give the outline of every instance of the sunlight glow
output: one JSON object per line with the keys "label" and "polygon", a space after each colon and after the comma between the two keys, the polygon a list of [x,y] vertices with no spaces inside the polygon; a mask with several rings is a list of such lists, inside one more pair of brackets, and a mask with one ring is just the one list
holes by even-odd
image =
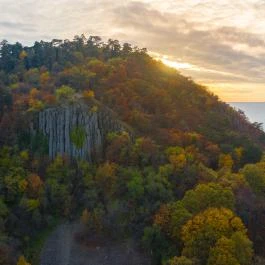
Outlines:
{"label": "sunlight glow", "polygon": [[173,61],[171,61],[165,58],[163,58],[159,60],[163,61],[162,62],[168,66],[173,67],[171,68],[182,69],[194,69],[194,66],[188,63]]}

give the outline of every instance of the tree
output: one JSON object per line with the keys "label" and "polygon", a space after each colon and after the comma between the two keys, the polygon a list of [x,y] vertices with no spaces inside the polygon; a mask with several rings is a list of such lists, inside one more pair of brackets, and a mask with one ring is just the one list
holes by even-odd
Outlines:
{"label": "tree", "polygon": [[90,100],[94,98],[95,96],[95,94],[93,90],[84,90],[83,93],[83,98],[87,100]]}
{"label": "tree", "polygon": [[182,240],[184,244],[183,254],[189,258],[197,258],[200,262],[200,264],[206,264],[209,256],[210,249],[215,246],[217,241],[224,236],[228,238],[232,237],[235,232],[240,232],[246,237],[246,229],[240,218],[234,215],[234,214],[231,210],[223,208],[218,209],[216,208],[209,208],[195,216],[184,225],[182,229]]}
{"label": "tree", "polygon": [[86,209],[84,210],[83,211],[81,217],[81,221],[84,225],[88,225],[91,217],[91,215],[87,209]]}
{"label": "tree", "polygon": [[265,195],[265,176],[264,163],[261,163],[256,165],[254,164],[249,164],[244,166],[244,168],[239,172],[242,173],[244,177],[247,181],[254,192],[260,195]]}
{"label": "tree", "polygon": [[219,167],[220,169],[223,168],[230,171],[232,170],[234,163],[234,162],[230,154],[221,154],[219,157]]}
{"label": "tree", "polygon": [[101,232],[103,228],[103,223],[104,215],[105,213],[103,209],[99,207],[98,207],[89,212],[86,208],[82,213],[81,218],[82,225],[83,224],[90,230],[94,230],[97,232]]}
{"label": "tree", "polygon": [[142,200],[142,196],[144,195],[144,182],[143,178],[139,172],[135,171],[133,175],[133,177],[127,184],[128,191],[129,197],[130,199],[135,200]]}
{"label": "tree", "polygon": [[183,170],[187,163],[187,159],[184,148],[179,147],[171,147],[167,149],[166,152],[168,156],[168,158],[171,164],[174,166],[175,170]]}
{"label": "tree", "polygon": [[[82,90],[87,89],[91,87],[91,82],[96,75],[95,73],[91,72],[87,69],[86,65],[81,65],[75,66],[77,65],[73,66],[74,67],[64,69],[64,71],[60,73],[59,78],[60,76],[60,83],[64,85],[70,86],[76,89],[77,90]],[[79,55],[80,56],[76,56],[78,54],[75,54],[75,55],[76,59],[81,57],[82,58],[82,54],[78,53]],[[78,59],[78,60],[82,60],[83,59]]]}
{"label": "tree", "polygon": [[193,265],[193,261],[184,256],[179,256],[181,257],[174,257],[168,261],[167,265]]}
{"label": "tree", "polygon": [[74,93],[75,95],[75,90],[69,86],[64,85],[62,86],[55,91],[56,96],[57,100],[61,102],[65,102],[72,101],[73,99]]}
{"label": "tree", "polygon": [[224,207],[232,210],[234,209],[235,201],[234,194],[230,188],[225,188],[218,184],[212,183],[206,184],[200,184],[195,187],[195,189],[190,190],[186,192],[182,202],[185,208],[192,213],[195,214],[210,207]]}
{"label": "tree", "polygon": [[96,173],[95,179],[99,188],[101,192],[102,197],[104,201],[105,203],[106,201],[106,199],[112,196],[115,191],[116,184],[117,180],[116,171],[117,167],[116,164],[107,162],[99,166]]}
{"label": "tree", "polygon": [[207,265],[240,265],[239,261],[238,261],[234,255],[235,250],[234,249],[234,245],[232,240],[225,237],[221,237],[217,242],[215,246],[210,250],[210,252],[208,260]]}
{"label": "tree", "polygon": [[144,230],[144,234],[142,238],[142,243],[145,249],[149,250],[154,262],[154,264],[161,264],[161,261],[166,254],[169,247],[169,244],[160,230],[158,226],[154,226],[152,227],[146,227]]}
{"label": "tree", "polygon": [[130,161],[130,154],[132,147],[132,145],[130,137],[128,133],[126,132],[123,132],[119,133],[109,133],[107,139],[108,137],[108,145],[106,149],[106,157],[108,161],[114,162],[119,164],[128,165]]}
{"label": "tree", "polygon": [[154,224],[160,227],[161,231],[163,232],[177,243],[180,241],[181,231],[182,226],[192,217],[191,213],[186,209],[180,201],[177,202],[169,204],[163,204],[157,212],[154,217]]}
{"label": "tree", "polygon": [[234,248],[234,254],[238,261],[239,261],[240,265],[248,265],[252,264],[253,250],[253,244],[245,234],[241,232],[235,232],[231,237],[232,242],[233,240]]}
{"label": "tree", "polygon": [[23,197],[21,200],[20,204],[25,210],[29,212],[33,212],[39,208],[40,207],[40,203],[39,199],[30,199]]}
{"label": "tree", "polygon": [[17,265],[29,265],[31,264],[27,262],[24,256],[20,256],[20,258],[18,260]]}
{"label": "tree", "polygon": [[27,195],[31,198],[35,198],[35,199],[40,197],[41,193],[43,190],[43,182],[39,176],[35,174],[31,174],[27,179]]}
{"label": "tree", "polygon": [[37,86],[39,84],[40,78],[40,74],[39,69],[35,68],[33,68],[29,70],[24,74],[24,78],[27,83],[28,83],[32,86]]}
{"label": "tree", "polygon": [[250,163],[256,163],[260,161],[262,157],[263,151],[262,152],[261,148],[254,144],[250,144],[249,142],[244,148],[242,160],[243,164]]}
{"label": "tree", "polygon": [[51,77],[49,71],[45,71],[41,73],[40,78],[40,84],[43,86],[47,85],[51,79]]}
{"label": "tree", "polygon": [[2,198],[0,196],[0,218],[5,218],[8,214],[9,211],[8,208]]}
{"label": "tree", "polygon": [[24,50],[22,50],[19,55],[20,60],[24,60],[28,55],[26,51]]}
{"label": "tree", "polygon": [[48,167],[46,171],[47,176],[46,185],[46,190],[50,205],[51,205],[50,210],[56,213],[61,213],[66,216],[68,215],[71,209],[72,203],[72,189],[71,191],[73,178],[74,173],[73,168],[70,167],[68,161],[64,159],[60,156],[57,156],[54,160]]}
{"label": "tree", "polygon": [[30,90],[29,97],[29,105],[30,109],[28,110],[33,111],[38,111],[43,109],[44,108],[44,104],[43,103],[40,99],[40,91],[35,88],[33,88]]}
{"label": "tree", "polygon": [[248,265],[252,264],[252,258],[253,254],[252,243],[247,237],[246,235],[241,232],[235,232],[229,240],[227,237],[221,237],[216,243],[216,244],[210,251],[209,257],[207,265]]}

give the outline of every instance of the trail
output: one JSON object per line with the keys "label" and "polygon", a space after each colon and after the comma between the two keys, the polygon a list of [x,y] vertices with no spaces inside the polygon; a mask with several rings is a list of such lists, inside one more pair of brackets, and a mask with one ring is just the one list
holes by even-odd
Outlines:
{"label": "trail", "polygon": [[139,252],[132,241],[128,240],[120,242],[113,242],[107,238],[101,238],[100,240],[93,238],[88,238],[88,245],[81,245],[75,240],[76,234],[82,230],[82,226],[77,223],[67,223],[58,226],[57,228],[50,236],[47,240],[44,246],[41,254],[40,265],[149,265],[150,261]]}
{"label": "trail", "polygon": [[70,265],[70,260],[71,250],[73,242],[74,234],[79,228],[79,224],[71,224],[67,223],[59,226],[51,235],[46,242],[41,254],[41,256],[40,265]]}

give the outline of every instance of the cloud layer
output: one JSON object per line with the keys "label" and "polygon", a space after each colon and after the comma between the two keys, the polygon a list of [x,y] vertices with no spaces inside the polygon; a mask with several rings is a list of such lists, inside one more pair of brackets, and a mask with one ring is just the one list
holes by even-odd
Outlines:
{"label": "cloud layer", "polygon": [[179,62],[171,65],[185,65],[181,71],[208,85],[224,99],[235,101],[244,100],[265,101],[265,20],[264,16],[265,8],[265,2],[260,0],[236,0],[232,1],[224,0],[220,1],[208,0],[151,0],[132,1],[128,0],[119,1],[101,0],[94,1],[90,0],[19,0],[15,2],[0,0],[0,38],[9,40],[10,42],[19,41],[25,44],[30,44],[39,39],[49,40],[56,38],[71,38],[77,34],[98,35],[108,38],[117,38],[123,41],[128,41],[143,47],[147,47],[149,51],[161,57],[166,56],[168,62]]}

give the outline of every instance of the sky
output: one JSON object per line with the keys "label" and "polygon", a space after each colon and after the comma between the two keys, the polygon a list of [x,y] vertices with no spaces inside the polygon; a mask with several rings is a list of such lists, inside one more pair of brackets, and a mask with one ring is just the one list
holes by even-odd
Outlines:
{"label": "sky", "polygon": [[105,39],[112,38],[118,39],[122,42],[129,42],[140,47],[146,47],[151,55],[169,65],[178,69],[182,73],[205,85],[223,100],[237,102],[253,101],[258,102],[265,101],[265,0],[141,0],[137,1],[125,0],[20,0],[13,1],[6,0],[0,0],[0,39],[6,39],[12,43],[18,41],[26,45],[32,45],[36,40],[71,39],[76,35],[99,35]]}

